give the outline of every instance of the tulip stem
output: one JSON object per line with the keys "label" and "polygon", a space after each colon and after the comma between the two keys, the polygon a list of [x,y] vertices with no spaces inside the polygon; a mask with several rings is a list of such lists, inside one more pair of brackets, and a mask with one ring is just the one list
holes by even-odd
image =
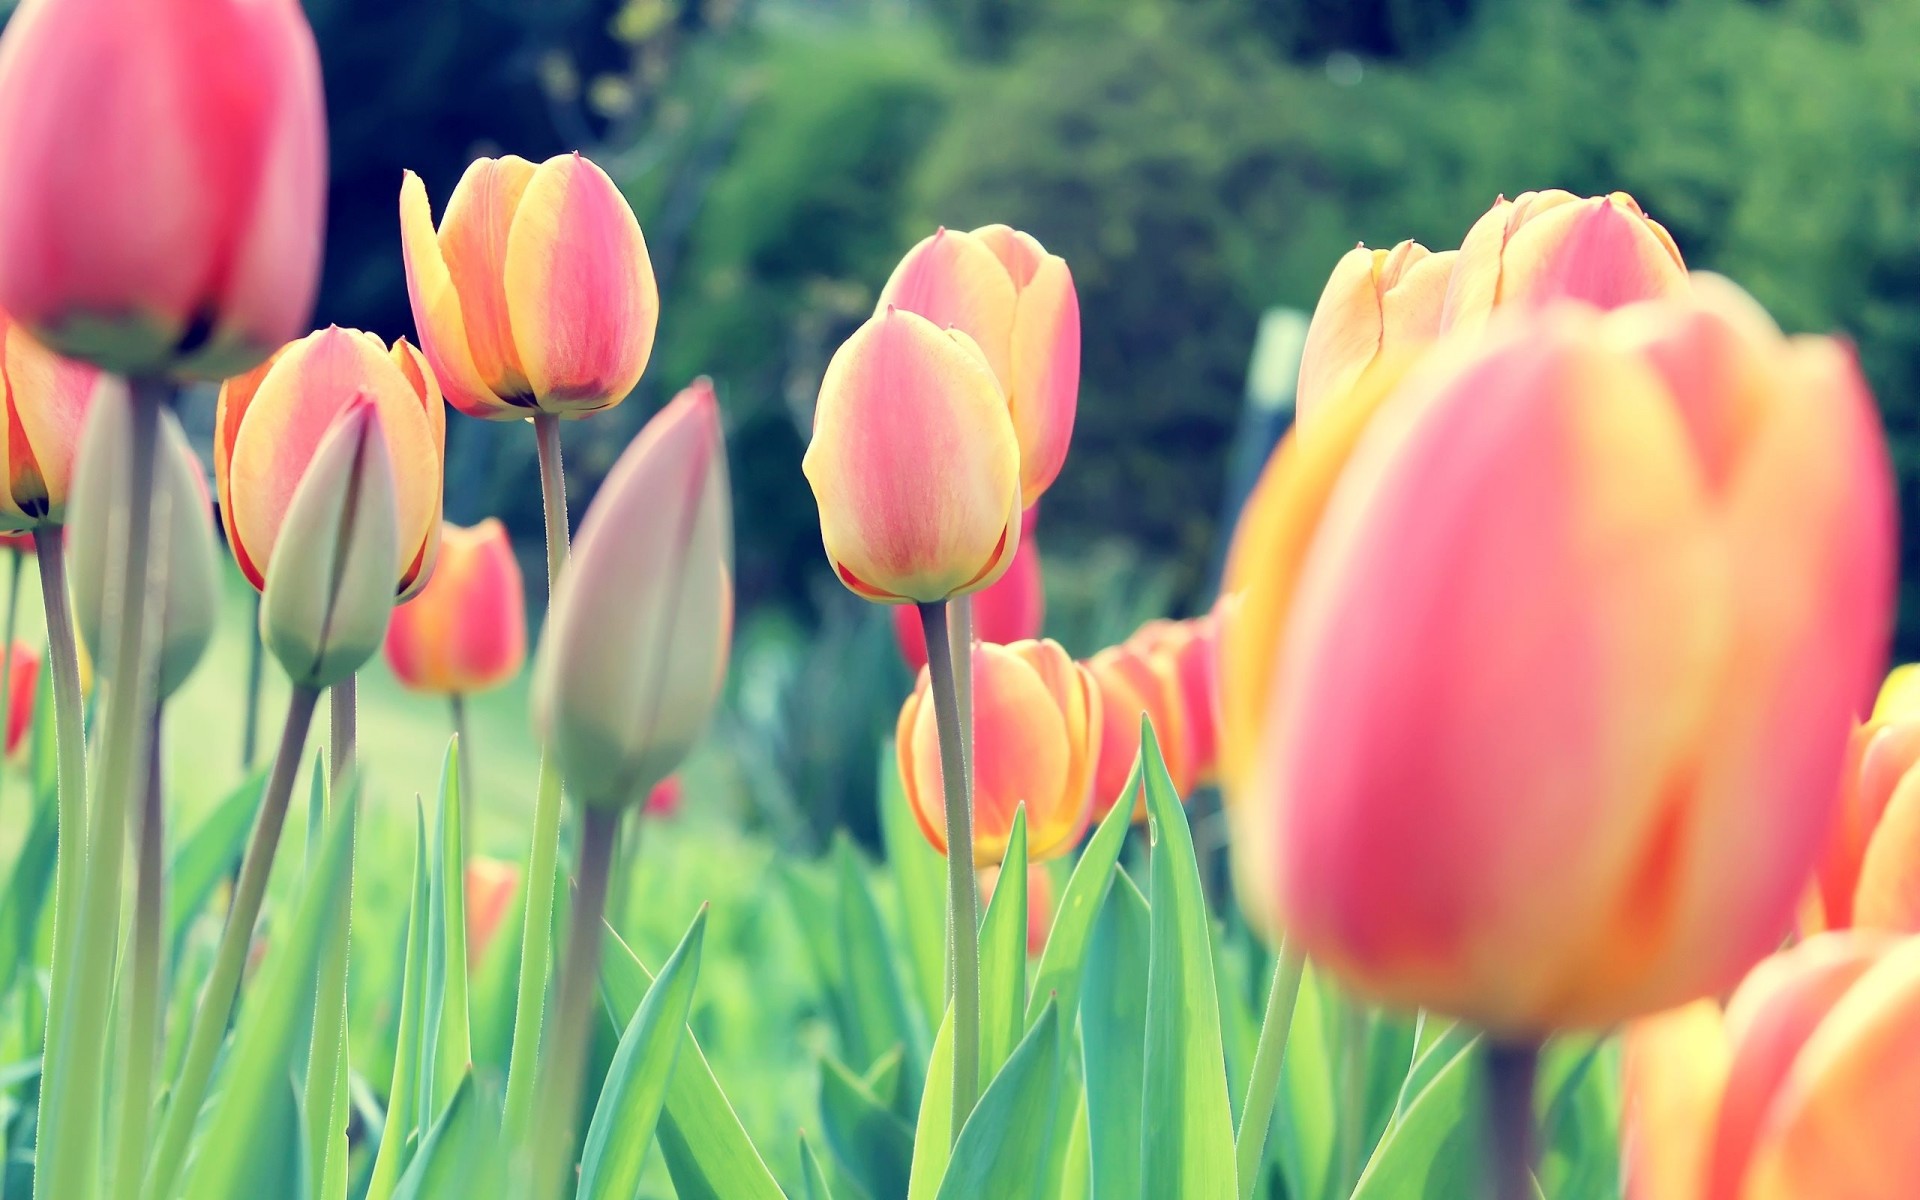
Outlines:
{"label": "tulip stem", "polygon": [[581,1100],[581,1083],[598,982],[608,884],[613,852],[618,838],[621,809],[587,805],[584,809],[578,856],[577,891],[569,923],[568,939],[556,997],[554,1017],[543,1059],[536,1133],[529,1147],[534,1173],[534,1197],[548,1198],[563,1194],[570,1172]]}
{"label": "tulip stem", "polygon": [[456,739],[456,764],[458,775],[458,796],[463,840],[470,846],[474,838],[473,826],[475,778],[473,771],[471,743],[469,736],[465,697],[460,693],[453,693],[450,698],[453,731]]}
{"label": "tulip stem", "polygon": [[1488,1043],[1485,1066],[1491,1194],[1499,1200],[1533,1200],[1537,1195],[1532,1173],[1537,1159],[1533,1098],[1539,1050],[1538,1043],[1494,1041]]}
{"label": "tulip stem", "polygon": [[264,643],[260,630],[261,593],[253,592],[248,640],[249,645],[242,745],[242,769],[250,771],[254,764],[257,752],[260,701],[263,679]]}
{"label": "tulip stem", "polygon": [[102,1095],[113,968],[118,953],[126,836],[133,796],[143,783],[152,681],[147,628],[165,591],[149,574],[149,561],[165,562],[164,555],[150,555],[154,531],[167,528],[154,503],[160,417],[169,395],[164,381],[135,379],[129,409],[128,507],[111,515],[108,545],[95,549],[109,555],[101,670],[110,678],[101,725],[100,769],[88,815],[84,884],[80,896],[76,956],[67,989],[52,993],[49,1008],[60,1015],[50,1028],[58,1070],[43,1080],[35,1194],[45,1198],[94,1196],[100,1164]]}
{"label": "tulip stem", "polygon": [[1304,960],[1289,942],[1282,945],[1274,969],[1236,1139],[1237,1175],[1241,1200],[1250,1200],[1258,1188],[1280,1079],[1283,1059],[1304,966]]}
{"label": "tulip stem", "polygon": [[113,1195],[137,1196],[147,1152],[154,1104],[154,1070],[160,1046],[161,930],[164,912],[163,849],[164,845],[159,712],[156,708],[151,721],[146,778],[137,839],[135,900],[128,963],[130,982],[126,1030],[126,1061],[122,1080]]}
{"label": "tulip stem", "polygon": [[956,1141],[978,1097],[979,1083],[980,1010],[977,882],[974,869],[971,803],[962,720],[957,697],[946,601],[919,604],[924,640],[928,650],[930,686],[941,754],[948,886],[948,990],[953,1013],[952,1141]]}
{"label": "tulip stem", "polygon": [[329,688],[330,710],[330,738],[329,779],[334,788],[338,789],[357,760],[357,674],[351,674]]}
{"label": "tulip stem", "polygon": [[974,638],[971,594],[954,598],[948,602],[948,641],[953,666],[956,703],[960,723],[963,775],[971,797],[975,777],[972,648]]}
{"label": "tulip stem", "polygon": [[[508,1145],[518,1145],[532,1112],[550,963],[562,794],[558,762],[543,748],[532,822],[533,828],[524,888],[523,938],[515,1007],[515,1020],[504,1102],[503,1133]],[[533,415],[541,479],[547,543],[549,608],[568,559],[569,530],[558,418],[545,412]]]}
{"label": "tulip stem", "polygon": [[312,721],[319,699],[319,690],[305,685],[293,686],[279,745],[256,824],[247,848],[211,972],[202,991],[179,1074],[162,1123],[160,1141],[142,1194],[154,1200],[167,1195],[187,1150],[228,1025]]}

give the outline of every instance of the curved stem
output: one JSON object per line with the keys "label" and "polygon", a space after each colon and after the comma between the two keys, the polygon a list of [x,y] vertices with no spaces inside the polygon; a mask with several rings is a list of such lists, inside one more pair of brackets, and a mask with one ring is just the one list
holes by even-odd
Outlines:
{"label": "curved stem", "polygon": [[137,842],[135,899],[129,956],[130,992],[128,1007],[125,1073],[122,1078],[113,1193],[136,1197],[145,1161],[154,1104],[154,1071],[160,1047],[161,933],[165,908],[163,872],[163,817],[160,740],[161,722],[157,709],[152,717],[146,778]]}
{"label": "curved stem", "polygon": [[244,856],[239,878],[211,971],[202,992],[178,1077],[162,1123],[159,1145],[142,1195],[158,1198],[166,1195],[183,1160],[225,1035],[288,808],[319,694],[311,687],[295,685],[291,695],[279,745],[256,825]]}
{"label": "curved stem", "polygon": [[977,1099],[979,1087],[980,1009],[977,883],[974,870],[971,807],[965,768],[965,749],[958,703],[945,602],[918,605],[929,656],[929,679],[941,754],[947,852],[949,995],[953,1009],[953,1093],[951,1139],[956,1140]]}
{"label": "curved stem", "polygon": [[1257,1190],[1277,1094],[1285,1048],[1305,963],[1290,943],[1283,945],[1277,957],[1236,1139],[1237,1175],[1241,1200],[1250,1200]]}
{"label": "curved stem", "polygon": [[1537,1159],[1533,1096],[1539,1049],[1537,1043],[1489,1041],[1485,1065],[1490,1193],[1499,1200],[1535,1200],[1533,1169]]}

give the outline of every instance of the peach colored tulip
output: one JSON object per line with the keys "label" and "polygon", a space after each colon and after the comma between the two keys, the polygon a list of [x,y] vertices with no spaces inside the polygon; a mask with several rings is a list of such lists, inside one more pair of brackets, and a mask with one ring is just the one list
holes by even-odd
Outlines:
{"label": "peach colored tulip", "polygon": [[490,690],[517,676],[526,657],[525,597],[521,571],[505,527],[493,517],[472,528],[442,523],[438,559],[431,580],[419,594],[395,610],[385,639],[386,658],[402,684],[417,691],[461,695]]}
{"label": "peach colored tulip", "polygon": [[20,530],[63,523],[80,434],[97,387],[121,389],[122,385],[96,368],[62,358],[40,345],[21,326],[0,315],[0,388],[4,392],[5,416],[10,435],[0,441],[0,526]]}
{"label": "peach colored tulip", "polygon": [[1855,926],[1920,933],[1920,770],[1920,707],[1910,689],[1911,666],[1896,669],[1884,684],[1870,720],[1854,729],[1842,778],[1838,815],[1812,883],[1801,903],[1801,927],[1804,933]]}
{"label": "peach colored tulip", "polygon": [[1218,617],[1213,613],[1182,621],[1156,620],[1143,625],[1129,640],[1172,685],[1177,698],[1184,735],[1185,771],[1193,785],[1213,782],[1217,772],[1218,684],[1217,655]]}
{"label": "peach colored tulip", "polygon": [[61,353],[125,374],[160,374],[214,380],[251,367],[305,326],[318,282],[326,195],[327,141],[319,65],[310,29],[296,0],[28,0],[0,39],[0,160],[8,164],[10,186],[0,190],[0,306]]}
{"label": "peach colored tulip", "polygon": [[[1093,820],[1102,819],[1119,800],[1141,749],[1141,716],[1149,717],[1174,789],[1185,799],[1197,782],[1182,690],[1171,656],[1134,641],[1098,652],[1085,663],[1102,699],[1102,731],[1095,775]],[[1134,797],[1133,821],[1146,819],[1145,795],[1141,792]]]}
{"label": "peach colored tulip", "polygon": [[1019,548],[1022,510],[1019,451],[1003,395],[979,348],[963,333],[944,331],[915,313],[889,307],[863,324],[834,355],[824,375],[803,469],[815,494],[827,554],[844,586],[868,600],[933,602],[981,590],[1001,578]]}
{"label": "peach colored tulip", "polygon": [[702,382],[686,389],[650,421],[616,462],[578,528],[570,564],[555,597],[535,659],[533,707],[536,731],[560,765],[569,791],[589,805],[610,809],[639,802],[678,767],[710,721],[724,681],[731,639],[733,606],[731,514],[719,408],[711,387]]}
{"label": "peach colored tulip", "polygon": [[1906,1200],[1920,1176],[1920,1145],[1908,1128],[1920,1091],[1920,937],[1896,937],[1876,930],[1821,934],[1760,964],[1740,986],[1724,1009],[1705,999],[1630,1025],[1623,1058],[1623,1156],[1628,1200],[1803,1200],[1817,1196],[1858,1200]]}
{"label": "peach colored tulip", "polygon": [[[1023,519],[1020,545],[1002,578],[972,596],[973,632],[977,640],[1004,645],[1041,636],[1045,601],[1039,552],[1032,534],[1034,509],[1029,507]],[[897,645],[910,670],[919,671],[928,661],[923,631],[917,610],[911,605],[894,606],[892,616]]]}
{"label": "peach colored tulip", "polygon": [[1302,350],[1295,404],[1297,420],[1310,420],[1319,407],[1350,392],[1362,373],[1382,355],[1420,347],[1436,336],[1456,252],[1433,253],[1409,239],[1386,251],[1359,246],[1339,259],[1317,303]]}
{"label": "peach colored tulip", "polygon": [[[1029,958],[1038,958],[1044,950],[1051,927],[1055,901],[1051,873],[1045,864],[1033,863],[1027,869],[1027,922],[1026,945]],[[980,910],[986,911],[1002,872],[1002,867],[996,865],[979,868]]]}
{"label": "peach colored tulip", "polygon": [[441,523],[446,415],[437,381],[419,351],[400,338],[390,349],[373,334],[331,326],[287,345],[253,372],[226,381],[219,395],[214,442],[214,473],[221,516],[228,542],[246,579],[260,589],[294,490],[331,426],[358,399],[375,405],[397,485],[399,542],[403,559],[396,572],[395,594],[406,600],[423,589],[433,569]]}
{"label": "peach colored tulip", "polygon": [[33,720],[42,653],[35,646],[23,640],[16,640],[10,648],[7,665],[8,713],[5,732],[4,753],[10,759],[25,743]]}
{"label": "peach colored tulip", "polygon": [[1080,363],[1080,323],[1077,295],[1068,265],[1027,234],[996,223],[966,233],[941,229],[916,245],[897,266],[882,291],[876,312],[895,307],[924,316],[939,326],[961,329],[979,345],[1002,385],[1020,446],[1022,492],[1028,505],[1035,503],[1058,475],[1067,453],[1076,410]]}
{"label": "peach colored tulip", "polygon": [[465,867],[465,884],[468,960],[470,965],[478,965],[503,923],[514,910],[512,903],[519,891],[522,871],[515,863],[475,855]]}
{"label": "peach colored tulip", "polygon": [[646,816],[664,819],[673,817],[681,807],[683,788],[678,775],[670,775],[652,788],[642,806],[642,811]]}
{"label": "peach colored tulip", "polygon": [[1893,500],[1883,435],[1851,353],[1830,339],[1784,339],[1750,300],[1722,280],[1701,280],[1692,295],[1600,313],[1580,303],[1511,314],[1481,337],[1442,340],[1351,438],[1312,428],[1261,489],[1240,533],[1228,584],[1241,590],[1220,656],[1230,668],[1223,693],[1228,740],[1255,730],[1245,835],[1279,921],[1308,953],[1378,1000],[1442,1011],[1512,1036],[1614,1021],[1724,989],[1783,938],[1830,821],[1849,727],[1886,651],[1894,570]]}
{"label": "peach colored tulip", "polygon": [[413,312],[422,349],[453,406],[472,416],[513,421],[540,411],[576,418],[620,404],[637,383],[651,354],[659,312],[658,290],[643,234],[625,198],[601,168],[576,152],[535,164],[514,156],[478,159],[469,166],[453,192],[436,233],[424,184],[411,171],[405,175],[400,202],[402,245]]}
{"label": "peach colored tulip", "polygon": [[1482,329],[1494,308],[1510,304],[1535,305],[1558,298],[1575,299],[1603,308],[1686,293],[1689,278],[1680,252],[1665,228],[1647,216],[1632,197],[1620,192],[1582,199],[1560,189],[1524,193],[1511,202],[1501,198],[1468,232],[1453,266],[1440,323],[1441,329]]}
{"label": "peach colored tulip", "polygon": [[[1003,859],[1017,808],[1026,805],[1029,860],[1039,861],[1068,852],[1084,830],[1090,812],[1092,767],[1099,751],[1100,701],[1087,674],[1052,640],[1029,640],[1006,646],[976,642],[973,654],[975,757],[973,855],[976,866],[998,865]],[[926,670],[898,716],[896,747],[905,791],[922,830],[936,849],[946,854],[944,796],[937,727]]]}

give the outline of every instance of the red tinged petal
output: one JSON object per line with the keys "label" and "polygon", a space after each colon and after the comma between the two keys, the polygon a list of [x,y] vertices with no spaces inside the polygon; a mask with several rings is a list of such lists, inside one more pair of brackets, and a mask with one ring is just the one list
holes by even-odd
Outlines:
{"label": "red tinged petal", "polygon": [[437,562],[430,581],[417,596],[396,608],[387,632],[386,657],[395,674],[409,689],[462,696],[495,688],[517,675],[526,656],[526,620],[523,577],[504,526],[491,517],[473,528],[443,524]]}

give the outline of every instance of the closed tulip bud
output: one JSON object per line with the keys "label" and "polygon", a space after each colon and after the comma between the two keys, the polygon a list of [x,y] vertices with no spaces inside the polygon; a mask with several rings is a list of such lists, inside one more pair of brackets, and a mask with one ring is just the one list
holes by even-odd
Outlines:
{"label": "closed tulip bud", "polygon": [[[0,526],[21,530],[63,523],[79,443],[90,403],[98,388],[124,392],[122,383],[90,366],[63,359],[39,344],[19,325],[0,315],[0,391],[4,392],[5,416],[11,435],[0,439]],[[31,550],[31,537],[26,537],[25,548]]]}
{"label": "closed tulip bud", "polygon": [[[217,623],[221,592],[219,554],[205,474],[176,417],[163,412],[151,505],[155,525],[149,543],[154,561],[150,568],[161,589],[156,694],[163,699],[178,689],[203,657]],[[124,515],[134,502],[130,484],[132,410],[124,391],[103,392],[93,405],[80,451],[70,521],[73,551],[68,568],[78,634],[107,679],[115,678],[112,605],[118,604],[109,584]]]}
{"label": "closed tulip bud", "polygon": [[57,351],[120,373],[217,379],[251,367],[305,326],[319,276],[326,190],[327,144],[320,69],[311,32],[296,0],[31,0],[8,26],[0,47],[0,160],[8,164],[10,184],[0,191],[0,306]]}
{"label": "closed tulip bud", "polygon": [[8,711],[5,732],[4,753],[7,758],[13,758],[24,744],[33,721],[41,660],[40,651],[25,640],[16,640],[9,649],[5,685],[8,690]]}
{"label": "closed tulip bud", "polygon": [[214,477],[226,539],[246,579],[261,589],[284,523],[294,487],[341,414],[361,401],[374,405],[397,489],[397,535],[404,554],[392,591],[404,600],[424,589],[433,569],[440,534],[446,414],[437,382],[419,351],[400,338],[390,349],[373,334],[332,326],[287,345],[254,372],[228,380],[220,391],[214,439]]}
{"label": "closed tulip bud", "polygon": [[1357,437],[1334,437],[1323,421],[1273,467],[1293,477],[1262,484],[1238,536],[1227,586],[1241,591],[1224,641],[1226,733],[1256,730],[1246,826],[1281,923],[1307,953],[1379,1000],[1451,1013],[1510,1036],[1607,1023],[1724,989],[1782,939],[1831,818],[1849,727],[1886,648],[1894,573],[1893,500],[1883,435],[1851,354],[1828,339],[1784,339],[1755,304],[1723,281],[1702,280],[1694,295],[1601,313],[1579,304],[1514,315],[1481,337],[1444,342],[1395,388]]}
{"label": "closed tulip bud", "polygon": [[958,328],[978,344],[1004,389],[1020,448],[1022,490],[1027,504],[1034,504],[1058,475],[1067,453],[1076,410],[1080,365],[1080,319],[1075,287],[1067,264],[1026,233],[996,223],[965,233],[943,229],[918,243],[898,265],[881,292],[877,312],[894,307],[924,316],[939,326]]}
{"label": "closed tulip bud", "polygon": [[[1172,660],[1162,650],[1151,650],[1137,642],[1101,650],[1085,663],[1102,697],[1103,729],[1095,778],[1094,821],[1102,818],[1122,799],[1126,783],[1141,752],[1141,717],[1150,720],[1170,778],[1177,793],[1185,800],[1197,780],[1182,692]],[[1137,791],[1132,800],[1134,822],[1146,820],[1145,792]]]}
{"label": "closed tulip bud", "polygon": [[1622,1058],[1622,1155],[1628,1200],[1796,1200],[1813,1197],[1844,1197],[1848,1200],[1905,1200],[1920,1174],[1920,1143],[1911,1138],[1907,1120],[1920,1098],[1920,937],[1895,937],[1875,930],[1820,934],[1761,963],[1735,991],[1724,1009],[1704,999],[1629,1025]]}
{"label": "closed tulip bud", "polygon": [[470,964],[479,964],[502,924],[515,910],[512,903],[518,892],[521,880],[521,868],[515,863],[475,855],[468,862],[465,869],[467,940]]}
{"label": "closed tulip bud", "polygon": [[332,423],[293,490],[267,572],[260,610],[261,637],[295,684],[320,690],[349,678],[379,649],[393,606],[393,577],[403,559],[397,529],[398,491],[379,407],[368,399],[351,403]]}
{"label": "closed tulip bud", "polygon": [[[1032,536],[1034,508],[1029,508],[1024,516],[1020,545],[1005,573],[996,582],[972,595],[973,634],[977,640],[1005,645],[1041,636],[1045,600],[1038,546]],[[910,670],[918,672],[928,661],[923,629],[916,609],[911,605],[897,605],[891,610],[897,644]]]}
{"label": "closed tulip bud", "polygon": [[403,182],[400,204],[402,245],[414,318],[421,346],[453,405],[468,416],[505,420],[522,419],[537,411],[578,418],[619,404],[636,385],[651,354],[659,311],[658,291],[646,244],[630,206],[603,170],[577,153],[551,158],[537,166],[516,156],[476,159],[457,183],[436,233],[424,184],[409,170]]}
{"label": "closed tulip bud", "polygon": [[825,372],[803,468],[817,500],[825,550],[843,584],[866,600],[934,602],[984,589],[1002,576],[1019,548],[1022,510],[1019,451],[1002,392],[978,347],[964,334],[942,329],[912,312],[889,308],[870,319],[837,351]]}
{"label": "closed tulip bud", "polygon": [[1357,247],[1340,258],[1316,306],[1302,351],[1295,405],[1298,420],[1306,421],[1323,404],[1340,399],[1381,355],[1416,349],[1436,337],[1456,252],[1433,253],[1409,239],[1386,251]]}
{"label": "closed tulip bud", "polygon": [[1920,708],[1911,689],[1911,666],[1896,669],[1884,684],[1870,720],[1854,729],[1842,775],[1838,813],[1801,908],[1801,928],[1804,933],[1855,926],[1920,933],[1920,770]]}
{"label": "closed tulip bud", "polygon": [[523,579],[506,530],[499,520],[492,517],[469,529],[443,522],[436,566],[430,582],[419,594],[394,610],[384,646],[388,663],[402,684],[416,691],[460,695],[490,690],[518,675],[526,655],[526,624]]}
{"label": "closed tulip bud", "polygon": [[732,625],[731,520],[724,446],[716,397],[704,381],[688,388],[649,422],[612,468],[582,523],[541,639],[534,671],[534,721],[541,740],[558,759],[569,790],[591,806],[612,808],[636,803],[676,769],[709,723],[726,671]]}
{"label": "closed tulip bud", "polygon": [[[1090,811],[1093,764],[1099,754],[1100,701],[1085,670],[1073,662],[1055,642],[1040,639],[1004,646],[976,642],[972,656],[974,724],[973,860],[977,866],[997,866],[1004,858],[1016,811],[1026,805],[1029,859],[1039,861],[1068,852],[1085,828]],[[896,752],[907,798],[924,834],[939,852],[947,853],[943,777],[929,673],[924,670],[898,716]]]}
{"label": "closed tulip bud", "polygon": [[1502,198],[1469,230],[1453,265],[1439,328],[1481,329],[1496,306],[1537,305],[1555,299],[1572,299],[1608,309],[1639,301],[1685,294],[1689,278],[1680,252],[1665,228],[1647,216],[1626,192],[1582,199],[1560,189],[1524,193],[1511,202]]}

